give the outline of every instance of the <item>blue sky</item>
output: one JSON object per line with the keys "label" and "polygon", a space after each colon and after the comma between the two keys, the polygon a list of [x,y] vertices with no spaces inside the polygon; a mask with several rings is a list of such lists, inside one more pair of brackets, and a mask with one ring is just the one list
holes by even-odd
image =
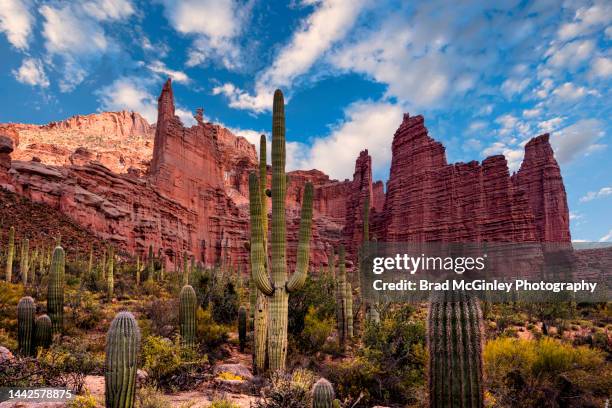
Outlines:
{"label": "blue sky", "polygon": [[424,115],[431,135],[445,144],[449,162],[479,160],[491,154],[505,153],[512,171],[519,168],[525,141],[544,132],[551,132],[551,140],[562,169],[571,212],[573,240],[612,240],[611,92],[612,72],[612,4],[608,1],[460,1],[293,0],[289,2],[254,0],[161,0],[150,2],[135,0],[85,0],[78,2],[35,0],[0,0],[0,122],[42,123],[102,110],[134,109],[154,122],[156,98],[166,76],[172,76],[179,115],[186,124],[193,123],[191,112],[202,106],[208,119],[219,122],[254,141],[259,133],[270,131],[271,92],[278,86],[286,93],[288,160],[291,168],[318,168],[339,179],[351,177],[358,151],[367,147],[372,155],[375,177],[387,180],[393,134],[404,112]]}

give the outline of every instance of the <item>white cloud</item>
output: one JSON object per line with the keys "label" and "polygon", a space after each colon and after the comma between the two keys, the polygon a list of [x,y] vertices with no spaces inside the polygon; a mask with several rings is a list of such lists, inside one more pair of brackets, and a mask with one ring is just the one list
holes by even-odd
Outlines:
{"label": "white cloud", "polygon": [[163,0],[165,15],[175,30],[182,34],[197,36],[189,53],[187,65],[192,66],[203,63],[209,58],[219,59],[227,69],[233,69],[240,63],[239,59],[240,53],[239,46],[233,42],[243,29],[250,10],[250,4],[243,4],[233,0]]}
{"label": "white cloud", "polygon": [[561,117],[553,117],[553,118],[543,121],[539,122],[538,125],[539,130],[544,133],[548,133],[552,132],[557,129],[562,124],[564,119]]}
{"label": "white cloud", "polygon": [[30,12],[30,0],[0,0],[0,32],[5,33],[10,44],[16,48],[22,50],[28,49],[29,39],[32,32],[32,26],[34,22],[34,18]]}
{"label": "white cloud", "polygon": [[557,132],[553,133],[550,139],[553,148],[557,159],[560,163],[565,163],[569,162],[578,156],[584,153],[588,153],[588,148],[604,135],[604,126],[603,122],[597,119],[582,119],[573,124],[562,129]]}
{"label": "white cloud", "polygon": [[22,64],[18,70],[13,70],[12,72],[14,76],[19,82],[33,86],[38,86],[45,88],[49,86],[49,81],[45,73],[42,62],[38,59],[30,58],[25,58],[22,63]]}
{"label": "white cloud", "polygon": [[599,239],[599,242],[611,242],[612,240],[612,231],[611,229],[608,233]]}
{"label": "white cloud", "polygon": [[156,60],[147,66],[148,69],[155,73],[163,75],[167,77],[171,77],[174,82],[182,83],[186,84],[190,82],[190,79],[187,74],[181,71],[169,69],[162,61]]}
{"label": "white cloud", "polygon": [[108,48],[109,44],[103,29],[97,24],[91,24],[91,21],[81,17],[80,13],[68,4],[60,8],[55,8],[45,5],[40,8],[40,12],[45,20],[43,24],[43,36],[46,40],[45,45],[46,49],[52,54],[66,54],[70,55],[81,54],[94,54],[103,52]]}
{"label": "white cloud", "polygon": [[328,136],[316,139],[312,142],[312,146],[308,151],[307,146],[293,146],[296,148],[300,147],[306,149],[304,153],[294,153],[292,161],[287,166],[292,169],[309,169],[316,168],[336,178],[342,179],[352,177],[355,160],[361,150],[368,149],[372,159],[374,173],[388,168],[391,158],[391,143],[396,130],[402,122],[402,110],[400,106],[383,102],[360,101],[352,104],[345,111],[345,120],[333,128]]}
{"label": "white cloud", "polygon": [[608,24],[612,19],[612,6],[609,2],[597,1],[590,7],[582,7],[577,10],[576,11],[573,21],[562,25],[561,26],[558,31],[558,37],[562,40],[569,40],[579,36],[585,35],[590,33],[596,28],[604,24]]}
{"label": "white cloud", "polygon": [[502,83],[501,89],[504,94],[508,97],[510,97],[516,94],[519,94],[525,90],[530,83],[532,79],[528,78],[510,78],[506,80]]}
{"label": "white cloud", "polygon": [[197,122],[194,117],[193,113],[191,111],[177,107],[175,109],[175,115],[178,116],[181,121],[185,127],[189,127],[195,125]]}
{"label": "white cloud", "polygon": [[91,16],[100,21],[120,20],[130,16],[135,12],[134,8],[130,0],[91,0],[83,3],[82,6],[84,11]]}
{"label": "white cloud", "polygon": [[587,95],[595,96],[599,96],[599,93],[595,90],[588,89],[582,86],[577,86],[570,82],[566,82],[553,90],[552,94],[562,100],[576,100],[581,98]]}
{"label": "white cloud", "polygon": [[526,118],[533,118],[537,117],[541,114],[541,110],[539,108],[536,108],[532,109],[527,109],[523,110],[523,116]]}
{"label": "white cloud", "polygon": [[213,93],[225,95],[230,101],[230,106],[235,108],[252,110],[258,112],[271,109],[272,97],[275,88],[287,88],[293,83],[295,79],[309,70],[317,60],[329,50],[332,45],[345,36],[356,20],[364,4],[364,0],[323,0],[311,3],[316,5],[315,10],[307,17],[293,34],[291,40],[279,50],[271,66],[257,77],[253,95],[228,83],[213,89]]}
{"label": "white cloud", "polygon": [[553,66],[558,68],[571,67],[575,67],[590,57],[595,49],[595,42],[589,39],[587,40],[577,40],[566,44],[560,47],[555,45],[550,48],[546,54],[550,56],[548,63]]}
{"label": "white cloud", "polygon": [[481,130],[485,128],[486,128],[486,122],[482,121],[473,121],[468,127],[468,132],[473,132]]}
{"label": "white cloud", "polygon": [[582,197],[578,200],[582,203],[605,197],[612,195],[612,187],[603,187],[598,191],[592,191],[588,192]]}
{"label": "white cloud", "polygon": [[605,78],[612,76],[612,59],[605,57],[599,57],[594,60],[591,71],[594,76]]}
{"label": "white cloud", "polygon": [[101,89],[98,93],[101,109],[110,111],[127,110],[138,112],[150,123],[155,123],[157,120],[157,105],[155,97],[148,91],[145,85],[139,80],[135,78],[124,77],[116,80],[111,84]]}
{"label": "white cloud", "polygon": [[570,211],[569,216],[571,221],[576,221],[584,218],[584,216],[582,214],[575,212]]}
{"label": "white cloud", "polygon": [[495,142],[491,145],[483,150],[482,154],[485,158],[493,155],[502,154],[504,155],[507,161],[509,170],[511,172],[518,170],[524,156],[524,148],[515,148],[508,145],[502,142]]}

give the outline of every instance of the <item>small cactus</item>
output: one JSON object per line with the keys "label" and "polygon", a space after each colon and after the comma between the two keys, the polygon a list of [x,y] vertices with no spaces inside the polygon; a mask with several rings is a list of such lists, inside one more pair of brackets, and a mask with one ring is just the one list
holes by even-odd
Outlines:
{"label": "small cactus", "polygon": [[195,345],[196,337],[196,316],[198,304],[196,295],[193,287],[189,285],[185,285],[182,289],[180,293],[179,317],[180,323],[180,333],[184,345],[190,347]]}
{"label": "small cactus", "polygon": [[114,289],[114,249],[111,245],[108,250],[109,257],[108,262],[108,270],[106,279],[107,286],[106,284],[107,292],[107,298],[108,302],[112,301]]}
{"label": "small cactus", "polygon": [[61,246],[57,246],[54,250],[51,262],[50,273],[48,285],[47,306],[47,311],[52,322],[52,331],[53,335],[63,332],[64,292],[65,266],[65,254],[63,249]]}
{"label": "small cactus", "polygon": [[47,314],[40,316],[35,320],[35,333],[34,338],[36,347],[48,348],[52,342],[52,324],[51,320]]}
{"label": "small cactus", "polygon": [[312,391],[313,408],[332,408],[335,395],[332,385],[329,381],[324,378],[320,378],[314,385]]}
{"label": "small cactus", "polygon": [[7,282],[11,282],[12,278],[12,274],[14,254],[14,248],[15,228],[11,227],[9,231],[8,245],[7,252],[7,260],[6,265],[5,278]]}
{"label": "small cactus", "polygon": [[130,312],[119,312],[112,322],[106,337],[105,380],[105,408],[130,408],[134,407],[138,355],[140,346],[140,332],[136,320]]}
{"label": "small cactus", "polygon": [[18,345],[19,353],[24,356],[28,356],[32,355],[35,349],[33,345],[35,314],[35,306],[34,299],[28,296],[20,299],[17,306],[18,336]]}
{"label": "small cactus", "polygon": [[247,312],[245,306],[240,306],[238,313],[238,327],[239,343],[240,353],[244,353],[246,343],[247,323]]}
{"label": "small cactus", "polygon": [[141,272],[140,255],[137,255],[136,264],[136,273],[135,280],[136,286],[137,288],[140,284],[141,276]]}

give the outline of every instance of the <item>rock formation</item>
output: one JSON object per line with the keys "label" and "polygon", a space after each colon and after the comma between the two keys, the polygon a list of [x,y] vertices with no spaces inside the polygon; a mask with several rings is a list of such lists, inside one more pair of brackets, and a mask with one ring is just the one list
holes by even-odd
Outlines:
{"label": "rock formation", "polygon": [[[157,124],[152,126],[136,113],[110,112],[76,117],[46,125],[0,124],[0,186],[40,203],[46,203],[127,253],[145,253],[150,245],[165,252],[169,268],[185,253],[208,266],[219,263],[222,252],[228,254],[232,263],[248,263],[248,254],[244,245],[248,238],[248,173],[257,168],[257,153],[253,145],[218,124],[204,122],[201,109],[196,112],[197,125],[185,127],[176,115],[171,82],[167,81],[159,97]],[[394,136],[390,174],[385,193],[383,182],[372,180],[372,160],[366,149],[358,155],[352,180],[337,181],[317,170],[290,171],[287,195],[288,259],[295,259],[300,200],[306,181],[312,182],[315,188],[311,264],[315,267],[326,263],[329,247],[343,242],[354,261],[362,234],[365,199],[370,198],[370,237],[379,241],[434,241],[457,242],[491,241],[570,242],[568,206],[561,176],[546,134],[535,138],[526,145],[525,159],[517,174],[510,176],[504,156],[492,156],[481,162],[447,164],[444,147],[429,136],[422,116],[406,116]]]}

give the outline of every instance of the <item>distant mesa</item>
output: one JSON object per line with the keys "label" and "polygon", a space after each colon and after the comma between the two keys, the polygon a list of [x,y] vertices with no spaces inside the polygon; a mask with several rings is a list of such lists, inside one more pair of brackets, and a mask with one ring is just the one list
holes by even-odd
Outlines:
{"label": "distant mesa", "polygon": [[[158,100],[158,116],[156,125],[150,125],[139,113],[123,111],[74,116],[66,120],[45,125],[0,124],[0,186],[38,202],[43,202],[59,210],[100,237],[129,252],[146,253],[151,243],[156,253],[161,248],[170,263],[180,262],[183,253],[211,266],[227,253],[233,263],[248,263],[248,173],[257,168],[257,154],[254,145],[220,125],[205,122],[202,108],[195,112],[196,126],[185,127],[176,115],[172,84],[169,79],[164,85]],[[519,171],[511,176],[504,156],[492,156],[480,162],[447,164],[444,146],[430,137],[422,116],[405,114],[393,138],[390,174],[385,190],[383,182],[372,179],[372,159],[366,149],[357,156],[352,180],[338,181],[317,170],[291,172],[287,194],[289,259],[295,259],[299,202],[305,183],[309,181],[315,185],[313,235],[311,262],[314,266],[325,264],[330,246],[345,243],[350,257],[355,258],[363,227],[363,204],[369,198],[370,234],[379,241],[515,241],[570,242],[569,213],[563,180],[546,134],[534,138],[525,147],[525,158]]]}

